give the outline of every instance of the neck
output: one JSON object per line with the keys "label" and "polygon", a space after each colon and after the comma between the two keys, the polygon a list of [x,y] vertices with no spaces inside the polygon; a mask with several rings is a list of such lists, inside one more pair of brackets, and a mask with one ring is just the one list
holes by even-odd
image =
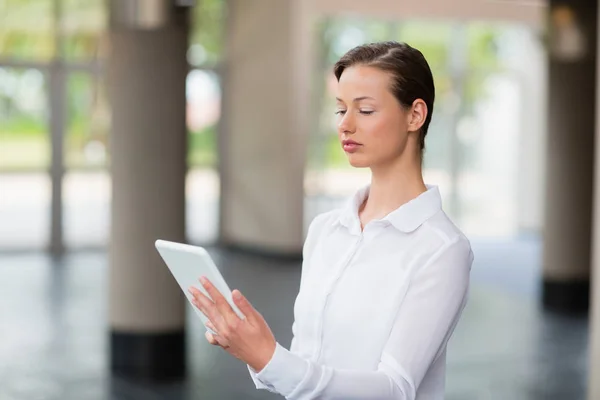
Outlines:
{"label": "neck", "polygon": [[369,195],[367,200],[363,205],[363,211],[366,216],[372,218],[381,218],[418,196],[427,190],[422,175],[421,158],[420,154],[410,155],[405,154],[387,165],[383,165],[371,168],[372,175]]}

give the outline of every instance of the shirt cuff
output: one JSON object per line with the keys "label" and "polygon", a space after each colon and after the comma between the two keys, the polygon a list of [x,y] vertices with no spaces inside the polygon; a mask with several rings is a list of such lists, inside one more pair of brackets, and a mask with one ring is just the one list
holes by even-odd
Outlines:
{"label": "shirt cuff", "polygon": [[293,393],[303,380],[309,369],[309,365],[308,361],[302,358],[286,349],[277,342],[275,351],[270,361],[260,372],[256,373],[255,378],[268,389],[273,389],[278,393],[286,397]]}
{"label": "shirt cuff", "polygon": [[273,387],[269,386],[266,385],[257,378],[256,374],[257,374],[255,370],[248,365],[247,367],[251,377],[255,385],[256,389],[262,389],[267,390],[274,393],[277,393]]}

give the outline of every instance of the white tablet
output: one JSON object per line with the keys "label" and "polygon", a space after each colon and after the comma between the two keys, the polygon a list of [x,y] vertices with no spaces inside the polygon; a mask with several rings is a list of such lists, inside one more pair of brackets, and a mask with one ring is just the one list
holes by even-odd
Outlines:
{"label": "white tablet", "polygon": [[157,240],[154,245],[158,251],[196,313],[201,319],[207,330],[213,333],[216,333],[206,326],[207,318],[192,302],[193,297],[187,289],[191,286],[198,288],[203,294],[212,299],[202,285],[199,280],[201,276],[207,277],[226,299],[238,316],[243,319],[244,317],[235,304],[234,304],[231,291],[212,259],[206,250],[202,247],[173,242],[162,240]]}

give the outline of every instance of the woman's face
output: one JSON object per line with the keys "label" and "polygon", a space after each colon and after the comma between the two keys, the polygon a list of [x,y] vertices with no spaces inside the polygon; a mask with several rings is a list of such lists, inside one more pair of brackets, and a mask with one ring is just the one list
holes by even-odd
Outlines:
{"label": "woman's face", "polygon": [[410,147],[418,146],[418,139],[409,141],[409,138],[417,136],[425,115],[423,113],[424,101],[417,99],[410,109],[403,107],[391,92],[392,77],[389,73],[373,67],[358,65],[344,70],[338,82],[336,99],[337,103],[338,129],[338,136],[351,165],[355,167],[371,167],[386,164],[396,159],[405,152],[408,142],[413,142]]}

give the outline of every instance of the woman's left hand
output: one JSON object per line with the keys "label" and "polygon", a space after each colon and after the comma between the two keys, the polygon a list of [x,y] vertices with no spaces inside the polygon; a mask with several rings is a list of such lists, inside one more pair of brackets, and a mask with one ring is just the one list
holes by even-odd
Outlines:
{"label": "woman's left hand", "polygon": [[209,320],[207,326],[218,334],[214,335],[207,331],[206,338],[212,345],[218,345],[235,357],[246,363],[257,372],[261,371],[271,359],[275,351],[276,341],[272,332],[262,316],[237,289],[232,292],[234,302],[246,319],[240,319],[224,297],[208,279],[203,277],[199,280],[214,302],[195,287],[190,287],[189,291],[194,298],[193,303]]}

